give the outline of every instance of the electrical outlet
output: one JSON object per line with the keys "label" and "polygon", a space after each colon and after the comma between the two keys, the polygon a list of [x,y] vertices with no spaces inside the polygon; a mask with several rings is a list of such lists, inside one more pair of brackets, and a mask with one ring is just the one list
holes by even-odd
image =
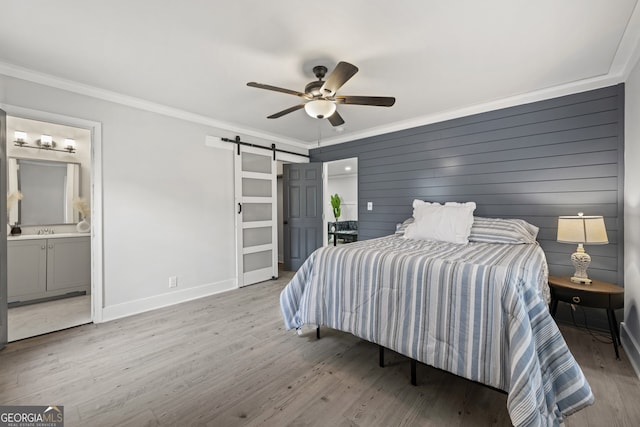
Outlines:
{"label": "electrical outlet", "polygon": [[368,211],[372,211],[373,209],[373,203],[371,202],[367,202],[367,209]]}
{"label": "electrical outlet", "polygon": [[173,288],[177,287],[177,276],[170,276],[169,279],[169,288]]}

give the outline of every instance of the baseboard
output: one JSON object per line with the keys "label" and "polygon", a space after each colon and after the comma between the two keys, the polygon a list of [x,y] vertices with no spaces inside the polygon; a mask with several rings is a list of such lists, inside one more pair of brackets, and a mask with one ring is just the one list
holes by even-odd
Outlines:
{"label": "baseboard", "polygon": [[113,320],[169,306],[196,299],[231,290],[238,289],[234,279],[228,279],[220,282],[179,290],[155,296],[104,307],[102,311],[102,322]]}
{"label": "baseboard", "polygon": [[621,324],[621,331],[620,331],[622,346],[625,352],[628,357],[635,372],[637,377],[640,378],[640,347],[632,335],[628,333],[624,321]]}

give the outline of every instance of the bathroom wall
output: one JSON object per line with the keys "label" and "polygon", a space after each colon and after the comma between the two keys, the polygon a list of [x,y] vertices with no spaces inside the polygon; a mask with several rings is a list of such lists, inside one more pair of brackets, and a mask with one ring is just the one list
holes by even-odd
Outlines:
{"label": "bathroom wall", "polygon": [[[80,164],[80,177],[79,196],[91,203],[91,134],[89,130],[17,117],[7,116],[7,157],[66,162]],[[27,132],[27,146],[36,147],[36,140],[43,134],[51,135],[60,149],[65,138],[73,138],[76,142],[76,153],[71,153],[22,147],[14,145],[14,134],[16,130]],[[75,231],[75,225],[61,225],[46,226],[56,232],[68,232]],[[43,227],[21,225],[24,234],[35,233]]]}

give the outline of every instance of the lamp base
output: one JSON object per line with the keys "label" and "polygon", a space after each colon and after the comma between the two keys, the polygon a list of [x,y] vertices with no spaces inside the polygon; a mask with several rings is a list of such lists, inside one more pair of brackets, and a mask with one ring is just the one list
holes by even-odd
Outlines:
{"label": "lamp base", "polygon": [[586,284],[591,284],[592,280],[588,278],[587,272],[586,271],[591,261],[591,257],[585,252],[582,244],[579,244],[576,252],[572,254],[571,259],[572,263],[575,268],[574,274],[571,278],[571,281],[575,283]]}
{"label": "lamp base", "polygon": [[573,276],[569,279],[574,283],[590,285],[592,282],[592,280],[588,278],[582,278]]}

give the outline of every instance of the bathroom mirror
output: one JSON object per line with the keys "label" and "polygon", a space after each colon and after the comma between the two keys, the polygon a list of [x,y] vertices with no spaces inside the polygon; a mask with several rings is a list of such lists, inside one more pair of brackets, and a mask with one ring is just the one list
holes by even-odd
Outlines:
{"label": "bathroom mirror", "polygon": [[8,158],[8,192],[21,191],[23,198],[9,211],[9,224],[17,223],[26,226],[50,225],[76,223],[79,219],[79,214],[73,209],[73,199],[79,197],[79,187],[80,165],[76,163],[17,158]]}

